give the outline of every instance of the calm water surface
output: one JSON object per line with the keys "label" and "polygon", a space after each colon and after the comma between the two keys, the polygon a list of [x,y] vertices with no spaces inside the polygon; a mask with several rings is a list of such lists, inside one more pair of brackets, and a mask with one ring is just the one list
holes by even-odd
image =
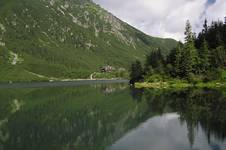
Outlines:
{"label": "calm water surface", "polygon": [[185,89],[180,91],[170,90],[146,90],[130,88],[126,83],[95,83],[89,84],[85,83],[80,83],[60,84],[55,83],[50,85],[43,84],[39,85],[26,84],[9,86],[10,85],[0,85],[0,150],[226,150],[226,89]]}

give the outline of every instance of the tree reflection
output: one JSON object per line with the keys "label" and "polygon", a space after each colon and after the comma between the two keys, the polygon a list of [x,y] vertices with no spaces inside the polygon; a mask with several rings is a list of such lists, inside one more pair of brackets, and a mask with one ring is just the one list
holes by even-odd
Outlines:
{"label": "tree reflection", "polygon": [[192,149],[195,137],[198,128],[204,130],[208,139],[210,146],[216,150],[220,147],[212,140],[216,138],[224,142],[226,135],[226,99],[221,90],[200,89],[188,89],[179,91],[171,90],[147,90],[130,88],[126,89],[127,85],[123,84],[121,85],[100,85],[95,87],[86,86],[82,86],[78,88],[61,88],[39,89],[27,89],[15,91],[10,90],[0,91],[0,97],[5,100],[0,101],[0,149],[29,149],[33,150],[40,149],[44,150],[51,149],[65,149],[88,150],[94,149],[103,150],[128,132],[153,116],[170,112],[177,112],[180,116],[180,123],[187,124],[188,138]]}
{"label": "tree reflection", "polygon": [[137,102],[141,102],[142,101],[143,93],[144,95],[144,90],[142,89],[138,89],[131,87],[130,88],[130,93],[134,101],[135,100]]}
{"label": "tree reflection", "polygon": [[180,115],[180,120],[182,123],[186,122],[188,133],[188,139],[192,147],[194,143],[195,133],[199,126],[204,130],[208,139],[209,144],[211,144],[211,139],[216,138],[220,141],[224,141],[226,137],[226,98],[224,94],[223,95],[223,90],[203,89],[188,89],[179,91],[166,90],[162,90],[158,91],[152,90],[145,90],[145,96],[150,109],[151,110],[157,112],[161,114],[168,110],[176,112]]}

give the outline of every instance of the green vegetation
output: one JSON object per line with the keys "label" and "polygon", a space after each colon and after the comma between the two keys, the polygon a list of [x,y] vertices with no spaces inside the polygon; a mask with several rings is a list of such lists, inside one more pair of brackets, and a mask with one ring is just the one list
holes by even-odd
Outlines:
{"label": "green vegetation", "polygon": [[[77,0],[73,1],[57,0],[52,1],[48,0],[1,0],[0,5],[0,65],[0,82],[11,81],[34,80],[44,80],[42,79],[37,79],[37,76],[33,76],[27,72],[42,75],[48,78],[68,78],[72,79],[81,78],[89,78],[90,74],[99,70],[99,68],[105,65],[110,65],[116,68],[128,68],[129,64],[135,59],[144,60],[144,55],[148,53],[153,49],[160,47],[165,50],[164,53],[168,54],[170,49],[176,46],[176,41],[171,39],[164,39],[151,37],[135,29],[117,18],[89,0]],[[12,64],[12,57],[8,54],[12,52],[20,57],[23,61],[15,65],[15,67],[10,67]],[[23,72],[23,77],[21,77],[21,72]],[[18,72],[18,76],[14,75]],[[4,76],[8,73],[8,77]]]}
{"label": "green vegetation", "polygon": [[[213,22],[211,26],[207,26],[207,21],[205,21],[203,30],[197,38],[193,32],[189,21],[187,21],[185,31],[185,43],[178,43],[177,47],[171,51],[169,55],[165,57],[162,53],[161,49],[158,49],[152,52],[146,57],[146,61],[144,65],[144,70],[139,72],[135,77],[134,73],[138,69],[131,66],[131,80],[141,81],[144,83],[137,83],[136,86],[139,87],[162,88],[180,88],[189,87],[193,86],[202,88],[203,87],[219,87],[226,86],[226,48],[226,34],[221,34],[226,32],[226,25],[221,22]],[[137,75],[139,77],[137,80]]]}
{"label": "green vegetation", "polygon": [[131,69],[130,78],[131,78],[130,83],[132,83],[132,84],[142,79],[143,77],[142,78],[143,70],[142,66],[140,62],[140,61],[137,60],[136,62],[131,65]]}
{"label": "green vegetation", "polygon": [[93,75],[93,79],[126,79],[130,78],[128,76],[128,72],[126,71],[113,71],[111,72],[95,72]]}
{"label": "green vegetation", "polygon": [[147,82],[135,83],[135,87],[138,88],[145,88],[162,89],[174,89],[189,88],[193,87],[194,88],[221,88],[226,87],[226,83],[218,82],[215,81],[211,82],[203,83],[205,82],[200,82],[193,84],[183,80],[169,80],[169,81],[149,82]]}

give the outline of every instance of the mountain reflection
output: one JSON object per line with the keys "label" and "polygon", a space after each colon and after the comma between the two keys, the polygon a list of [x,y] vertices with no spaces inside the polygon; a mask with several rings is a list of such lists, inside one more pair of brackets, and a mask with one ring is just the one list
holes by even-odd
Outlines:
{"label": "mountain reflection", "polygon": [[[130,88],[125,84],[102,84],[93,86],[85,86],[58,88],[18,89],[11,90],[9,89],[0,89],[0,149],[3,150],[41,150],[59,149],[82,150],[97,150],[114,149],[114,145],[119,150],[121,145],[117,145],[121,140],[129,142],[129,140],[122,139],[129,134],[131,138],[147,139],[142,141],[152,145],[137,145],[140,150],[144,149],[148,149],[148,146],[152,146],[156,143],[154,139],[158,141],[171,139],[171,144],[176,145],[172,148],[186,149],[186,141],[190,149],[197,149],[198,139],[205,137],[210,149],[217,150],[222,148],[222,143],[225,143],[226,129],[226,102],[224,90],[216,90],[204,89],[200,90],[194,89],[189,89],[180,91],[158,90],[147,90]],[[148,136],[138,133],[140,126],[145,127],[145,132]],[[182,135],[186,138],[171,138],[171,134]],[[166,143],[161,146],[170,146]],[[133,148],[124,147],[124,150]],[[124,146],[129,144],[125,142]]]}

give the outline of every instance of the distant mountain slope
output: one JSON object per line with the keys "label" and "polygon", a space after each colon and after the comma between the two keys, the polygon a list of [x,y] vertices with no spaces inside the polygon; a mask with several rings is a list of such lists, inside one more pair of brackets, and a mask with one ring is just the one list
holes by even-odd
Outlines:
{"label": "distant mountain slope", "polygon": [[[26,74],[34,77],[34,73],[50,77],[73,78],[84,78],[89,76],[93,72],[99,70],[100,67],[108,64],[117,67],[128,67],[131,61],[138,59],[143,59],[147,52],[157,48],[161,48],[167,53],[170,49],[176,45],[176,41],[171,39],[164,39],[151,37],[139,31],[115,17],[89,0],[0,0],[0,59],[1,67],[0,76],[8,80],[13,80],[11,76],[17,75],[18,79]],[[8,78],[4,74],[8,73]]]}

